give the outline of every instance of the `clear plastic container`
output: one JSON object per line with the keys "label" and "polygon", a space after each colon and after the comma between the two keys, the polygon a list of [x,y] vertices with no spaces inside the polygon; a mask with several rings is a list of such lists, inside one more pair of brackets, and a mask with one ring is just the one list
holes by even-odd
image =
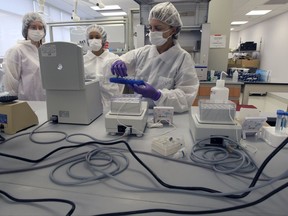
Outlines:
{"label": "clear plastic container", "polygon": [[202,123],[210,123],[214,124],[218,123],[223,124],[234,124],[234,122],[236,111],[236,105],[235,103],[231,101],[221,102],[218,103],[214,101],[210,100],[199,100],[199,121]]}
{"label": "clear plastic container", "polygon": [[117,96],[113,96],[111,99],[111,109],[110,114],[123,115],[141,115],[142,112],[141,107],[142,96],[137,94],[124,94]]}

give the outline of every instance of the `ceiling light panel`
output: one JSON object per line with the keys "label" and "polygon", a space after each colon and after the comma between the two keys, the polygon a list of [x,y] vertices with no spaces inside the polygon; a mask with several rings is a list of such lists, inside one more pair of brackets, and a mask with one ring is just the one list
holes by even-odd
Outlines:
{"label": "ceiling light panel", "polygon": [[128,14],[125,12],[101,12],[101,15],[106,16],[125,16]]}
{"label": "ceiling light panel", "polygon": [[104,8],[100,8],[97,6],[91,6],[92,9],[98,11],[113,10],[119,10],[122,8],[118,5],[105,5],[105,7]]}
{"label": "ceiling light panel", "polygon": [[245,15],[264,15],[270,12],[272,10],[253,10],[249,12]]}
{"label": "ceiling light panel", "polygon": [[231,25],[240,25],[245,24],[249,21],[235,21],[231,22]]}

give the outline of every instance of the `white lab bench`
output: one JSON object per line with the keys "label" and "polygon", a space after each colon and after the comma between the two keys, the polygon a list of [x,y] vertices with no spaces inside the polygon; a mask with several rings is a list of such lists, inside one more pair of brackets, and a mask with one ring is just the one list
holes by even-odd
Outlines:
{"label": "white lab bench", "polygon": [[[142,192],[122,184],[112,179],[104,180],[81,185],[64,186],[53,183],[49,178],[49,174],[54,166],[32,171],[7,174],[0,174],[0,189],[18,198],[32,199],[41,198],[59,198],[71,200],[76,203],[76,209],[73,215],[88,215],[144,209],[168,209],[198,211],[205,210],[210,210],[229,207],[245,204],[260,198],[278,186],[288,181],[286,179],[256,191],[242,199],[234,200],[227,198],[216,198],[193,195],[185,193],[161,192],[152,191]],[[163,181],[172,185],[207,187],[226,192],[247,188],[251,181],[243,178],[230,176],[213,172],[200,167],[177,163],[143,154],[137,153],[140,159],[146,163]],[[168,135],[174,137],[182,137],[188,150],[190,150],[193,144],[189,128],[188,112],[174,115],[174,121],[175,129],[170,127],[156,128],[146,128],[144,136],[140,138],[133,136],[129,137],[127,141],[133,150],[150,152],[152,139],[166,132],[171,131]],[[31,216],[48,215],[58,216],[66,214],[70,208],[67,204],[59,203],[16,204],[0,195],[0,204],[1,208],[0,215],[20,216],[27,215]],[[19,137],[0,145],[0,152],[34,159],[39,158],[58,147],[72,145],[64,141],[54,144],[37,144],[30,141],[28,136]],[[274,215],[281,216],[287,215],[287,200],[288,190],[283,190],[267,200],[255,206],[214,215],[240,216],[244,215],[249,216],[255,215],[268,216]],[[114,139],[115,137],[107,134],[104,125],[104,115],[102,115],[89,125],[52,124],[48,123],[41,126],[40,131],[63,131],[68,134],[85,133],[100,139]],[[129,166],[127,170],[115,177],[123,181],[143,186],[150,186],[156,188],[164,188],[128,153],[124,153],[129,159]],[[6,158],[0,156],[0,170],[37,166],[61,160],[65,157],[88,151],[93,148],[88,146],[81,148],[64,150],[35,165]],[[266,175],[276,176],[287,169],[288,159],[288,149],[283,149],[265,170]],[[261,141],[251,137],[246,143],[255,146],[259,150],[252,156],[259,166],[274,148]],[[47,120],[45,102],[30,102],[31,106],[39,118],[40,124]],[[57,138],[57,134],[35,134],[35,139],[48,141]],[[56,173],[59,178],[66,179],[65,169],[61,169]],[[83,174],[83,168],[75,167],[77,173]],[[156,213],[146,214],[147,215],[170,215],[167,213]],[[88,141],[83,137],[78,137],[78,141]],[[122,143],[117,147],[126,149]],[[23,132],[31,131],[34,127]],[[2,135],[8,138],[12,136]]]}
{"label": "white lab bench", "polygon": [[276,82],[259,82],[251,83],[245,82],[244,85],[243,89],[242,104],[248,104],[249,97],[249,93],[252,92],[288,92],[288,83]]}

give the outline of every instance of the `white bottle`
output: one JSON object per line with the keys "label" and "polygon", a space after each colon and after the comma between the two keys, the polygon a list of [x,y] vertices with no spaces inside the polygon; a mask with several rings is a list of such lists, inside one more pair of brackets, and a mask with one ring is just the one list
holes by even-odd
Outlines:
{"label": "white bottle", "polygon": [[215,75],[215,71],[213,70],[211,70],[210,73],[210,81],[212,81],[213,82],[215,78],[214,73]]}
{"label": "white bottle", "polygon": [[238,82],[238,76],[239,74],[237,70],[236,69],[233,73],[232,81],[234,82]]}
{"label": "white bottle", "polygon": [[210,99],[211,100],[215,102],[221,103],[226,102],[228,101],[229,95],[229,89],[223,85],[225,85],[225,80],[217,80],[216,82],[216,86],[211,88]]}

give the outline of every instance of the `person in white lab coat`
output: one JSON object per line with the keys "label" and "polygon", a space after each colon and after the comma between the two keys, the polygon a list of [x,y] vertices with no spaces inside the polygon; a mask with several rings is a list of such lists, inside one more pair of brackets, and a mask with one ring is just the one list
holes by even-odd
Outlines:
{"label": "person in white lab coat", "polygon": [[110,51],[104,48],[107,43],[107,34],[103,27],[96,24],[91,24],[93,25],[88,26],[86,30],[86,36],[89,49],[84,57],[85,79],[98,79],[100,84],[102,103],[105,109],[109,108],[110,104],[110,100],[112,96],[123,94],[122,93],[124,86],[113,83],[110,83],[109,78],[111,75],[110,69],[112,64],[115,60],[119,60],[119,56],[113,53],[109,52]]}
{"label": "person in white lab coat", "polygon": [[24,15],[23,19],[22,28],[22,34],[25,40],[19,40],[15,46],[11,48],[6,52],[4,57],[3,64],[4,75],[3,80],[4,90],[9,92],[12,95],[17,95],[19,99],[23,100],[38,101],[42,101],[46,99],[46,95],[45,91],[42,86],[38,53],[38,49],[42,43],[42,41],[46,34],[46,24],[44,20],[41,15],[37,13],[32,12]]}
{"label": "person in white lab coat", "polygon": [[174,111],[180,113],[189,110],[197,94],[199,83],[195,68],[195,64],[189,53],[182,49],[177,41],[178,35],[182,26],[182,22],[179,13],[172,3],[168,2],[156,4],[150,11],[148,20],[150,32],[149,36],[151,44],[128,52],[120,57],[122,60],[114,62],[111,68],[112,74],[119,76],[133,76],[137,79],[141,79],[145,81],[145,85],[135,86],[129,86],[135,92],[147,98],[151,109],[154,106],[170,106],[174,107]]}

